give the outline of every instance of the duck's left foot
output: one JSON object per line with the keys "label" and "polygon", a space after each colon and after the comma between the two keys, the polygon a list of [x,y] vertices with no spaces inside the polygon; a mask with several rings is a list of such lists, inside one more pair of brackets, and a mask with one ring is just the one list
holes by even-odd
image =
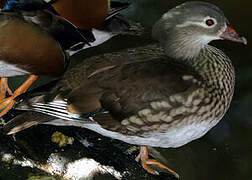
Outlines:
{"label": "duck's left foot", "polygon": [[[0,79],[0,104],[5,98],[7,93],[9,94],[7,95],[11,95],[13,94],[11,90],[8,85],[8,79],[7,77],[3,77],[1,78]],[[4,119],[0,117],[0,125],[5,125],[5,123]]]}
{"label": "duck's left foot", "polygon": [[153,169],[161,169],[161,170],[172,174],[177,178],[179,178],[179,175],[174,171],[162,164],[156,160],[152,159],[149,159],[148,152],[148,148],[145,146],[140,146],[140,151],[139,155],[134,159],[138,162],[140,159],[142,165],[145,170],[152,174],[159,175],[159,172],[156,170]]}
{"label": "duck's left foot", "polygon": [[[37,80],[38,76],[34,75],[30,75],[28,79],[17,89],[15,91],[10,97],[5,98],[5,95],[6,91],[10,94],[9,89],[8,87],[5,92],[3,96],[3,94],[0,94],[2,98],[1,100],[0,98],[0,117],[1,117],[7,113],[14,105],[16,101],[14,99],[18,96],[26,91],[30,86],[33,82]],[[1,82],[1,88],[3,87],[5,88]],[[1,81],[2,82],[2,78]]]}
{"label": "duck's left foot", "polygon": [[8,85],[8,78],[4,77],[0,78],[0,100],[4,99],[6,96],[7,91],[9,95],[12,95],[13,94],[11,90]]}

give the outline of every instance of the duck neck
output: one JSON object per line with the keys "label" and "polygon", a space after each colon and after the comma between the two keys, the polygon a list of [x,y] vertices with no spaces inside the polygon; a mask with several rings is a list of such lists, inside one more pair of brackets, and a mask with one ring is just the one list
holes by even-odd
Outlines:
{"label": "duck neck", "polygon": [[175,59],[179,59],[186,60],[194,58],[192,57],[197,57],[199,54],[204,45],[202,45],[200,41],[195,40],[193,45],[191,45],[191,42],[187,40],[183,41],[181,41],[174,43],[171,41],[167,41],[167,43],[165,45],[165,51],[166,55]]}
{"label": "duck neck", "polygon": [[227,76],[234,76],[234,69],[231,61],[228,56],[227,56],[220,50],[214,47],[209,45],[205,45],[200,51],[197,56],[190,59],[184,60],[184,62],[192,67],[200,74],[204,77],[205,76],[209,78],[218,78],[218,75]]}
{"label": "duck neck", "polygon": [[233,67],[230,59],[220,50],[212,46],[208,45],[205,46],[205,47],[201,49],[198,56],[191,59],[185,62],[199,73],[203,80],[202,82],[203,86],[205,86],[207,90],[212,91],[214,90],[218,95],[224,98],[228,98],[227,99],[228,104],[231,100],[233,94],[235,81],[235,76],[234,67]]}

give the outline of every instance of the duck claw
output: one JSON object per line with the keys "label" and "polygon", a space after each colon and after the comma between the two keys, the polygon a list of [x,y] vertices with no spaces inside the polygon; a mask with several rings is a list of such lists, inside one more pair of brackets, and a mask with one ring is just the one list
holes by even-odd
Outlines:
{"label": "duck claw", "polygon": [[[145,146],[141,146],[140,148],[140,152],[138,156],[135,159],[138,163],[141,159],[141,163],[144,169],[148,172],[155,175],[159,175],[159,172],[156,170],[154,169],[160,169],[162,171],[173,174],[175,177],[179,179],[179,175],[174,171],[157,161],[158,160],[153,159],[149,159],[148,152],[148,148]],[[156,168],[153,168],[154,167]]]}

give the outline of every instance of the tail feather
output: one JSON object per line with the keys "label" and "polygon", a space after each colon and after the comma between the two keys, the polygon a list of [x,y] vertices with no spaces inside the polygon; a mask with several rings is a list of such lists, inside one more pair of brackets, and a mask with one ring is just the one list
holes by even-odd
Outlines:
{"label": "tail feather", "polygon": [[42,96],[38,96],[30,98],[21,102],[15,107],[16,110],[27,111],[32,111],[41,113],[47,115],[66,120],[71,120],[69,121],[75,120],[86,119],[84,120],[88,121],[92,120],[92,116],[98,114],[106,112],[102,109],[99,109],[93,112],[85,114],[72,114],[67,111],[67,102],[64,100],[60,99],[59,100],[57,96],[50,102],[43,101],[44,95],[40,95]]}
{"label": "tail feather", "polygon": [[[26,112],[19,115],[14,118],[4,125],[3,130],[6,134],[10,135],[39,124],[43,124],[59,126],[68,126],[85,127],[85,123],[86,124],[94,123],[92,117],[85,117],[87,118],[79,117],[81,118],[75,117],[75,116],[68,113],[66,108],[68,104],[64,101],[53,101],[55,102],[45,103],[40,103],[28,104],[30,105],[25,104],[22,106],[25,106],[25,110],[29,110],[29,112]],[[18,109],[22,109],[22,107]],[[21,104],[24,103],[23,101]]]}
{"label": "tail feather", "polygon": [[33,111],[42,113],[47,115],[52,116],[63,119],[67,120],[71,120],[73,118],[68,114],[67,114],[60,112],[50,110],[41,108],[42,107],[38,108],[34,108],[36,107],[32,108]]}
{"label": "tail feather", "polygon": [[44,115],[40,113],[36,112],[27,112],[17,116],[11,120],[3,126],[3,130],[6,134],[10,135],[18,132],[33,126],[38,124],[42,124],[52,120],[56,118],[55,117]]}
{"label": "tail feather", "polygon": [[98,114],[100,114],[109,113],[102,108],[101,108],[89,113],[85,114],[70,114],[67,110],[67,103],[58,101],[57,102],[53,101],[55,102],[45,103],[37,103],[30,105],[30,110],[41,113],[58,118],[66,120],[71,120],[69,121],[76,120],[82,120],[84,119],[89,121],[93,121],[93,117],[97,115]]}
{"label": "tail feather", "polygon": [[31,105],[36,108],[40,108],[52,110],[58,111],[64,113],[66,112],[66,106],[67,104],[50,103],[47,104],[39,103],[35,103],[37,104]]}
{"label": "tail feather", "polygon": [[66,102],[62,100],[56,100],[52,102],[45,103],[35,102],[37,103],[29,102],[23,102],[19,105],[16,108],[16,109],[21,110],[30,110],[36,112],[42,113],[46,115],[53,116],[57,118],[65,119],[66,120],[70,120],[75,118],[67,112],[67,102]]}

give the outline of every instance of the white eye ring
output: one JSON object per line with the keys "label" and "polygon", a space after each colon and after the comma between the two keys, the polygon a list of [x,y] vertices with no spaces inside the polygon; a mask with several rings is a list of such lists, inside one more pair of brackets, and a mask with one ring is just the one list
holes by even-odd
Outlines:
{"label": "white eye ring", "polygon": [[209,17],[204,18],[203,23],[202,25],[207,28],[211,28],[215,26],[216,26],[217,22],[216,19],[208,16]]}

